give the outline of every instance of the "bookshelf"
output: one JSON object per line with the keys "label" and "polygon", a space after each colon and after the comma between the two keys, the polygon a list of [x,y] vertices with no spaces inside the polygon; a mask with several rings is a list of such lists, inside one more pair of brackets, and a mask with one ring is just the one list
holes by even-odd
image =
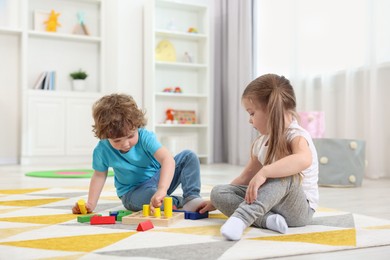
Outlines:
{"label": "bookshelf", "polygon": [[[212,93],[210,72],[211,68],[210,57],[210,37],[209,26],[210,20],[208,6],[204,5],[165,0],[148,0],[145,5],[144,25],[145,31],[145,89],[144,102],[147,112],[149,129],[155,132],[160,141],[174,154],[184,149],[194,150],[198,155],[201,163],[209,163],[211,159],[211,126],[212,114],[210,109]],[[195,124],[166,123],[166,109],[172,109],[177,112],[186,111],[195,112],[196,120]],[[167,89],[180,87],[181,93],[165,91]],[[196,33],[190,32],[190,28],[196,29]]]}
{"label": "bookshelf", "polygon": [[[2,57],[0,75],[3,80],[0,84],[0,89],[5,93],[16,96],[11,100],[20,100],[20,104],[13,104],[4,97],[0,98],[11,109],[10,115],[0,112],[0,119],[10,116],[16,118],[14,122],[9,122],[11,131],[3,133],[9,138],[20,140],[21,152],[20,164],[53,163],[83,163],[91,161],[91,154],[97,140],[91,131],[92,120],[91,113],[92,103],[104,93],[104,32],[103,28],[105,4],[106,0],[1,0],[0,5],[0,56]],[[72,87],[72,81],[69,74],[80,69],[88,73],[86,91],[75,91]],[[47,70],[55,74],[52,86],[46,90],[34,88],[39,76]],[[61,26],[55,27],[56,31],[47,31],[43,22],[47,20],[52,10],[58,14],[57,20]],[[89,30],[87,35],[83,29],[82,24]],[[14,152],[18,153],[17,144]],[[20,132],[13,130],[22,128]]]}

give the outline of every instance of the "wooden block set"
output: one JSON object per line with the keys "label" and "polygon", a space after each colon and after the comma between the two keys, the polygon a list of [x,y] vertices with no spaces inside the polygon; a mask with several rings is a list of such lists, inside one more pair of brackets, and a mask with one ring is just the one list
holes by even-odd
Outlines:
{"label": "wooden block set", "polygon": [[[193,219],[191,220],[206,218],[208,217],[208,212],[201,214],[197,212],[191,212],[179,210],[173,210],[173,206],[172,197],[164,197],[164,210],[165,211],[161,212],[160,208],[155,208],[153,217],[150,214],[150,205],[145,204],[142,211],[132,213],[131,211],[126,210],[114,211],[110,211],[110,216],[101,216],[101,214],[96,214],[84,215],[78,217],[78,222],[82,223],[89,222],[93,225],[110,224],[114,224],[118,221],[122,221],[123,224],[127,224],[131,225],[138,224],[137,231],[145,231],[150,229],[154,227],[154,225],[167,227],[181,220],[186,219]],[[83,200],[79,200],[78,204],[83,215],[84,214],[88,213],[85,207],[85,203]]]}
{"label": "wooden block set", "polygon": [[164,210],[162,213],[159,208],[155,208],[154,212],[154,216],[150,216],[150,209],[149,205],[143,205],[143,211],[136,212],[122,218],[122,224],[137,224],[141,222],[148,221],[152,222],[155,226],[163,226],[167,227],[185,218],[183,212],[173,212],[173,208],[172,197],[164,197]]}

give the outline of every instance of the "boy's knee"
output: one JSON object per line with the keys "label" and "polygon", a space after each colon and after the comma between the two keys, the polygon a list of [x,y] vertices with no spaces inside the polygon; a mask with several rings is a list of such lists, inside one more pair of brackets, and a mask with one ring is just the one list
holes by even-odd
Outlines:
{"label": "boy's knee", "polygon": [[188,159],[189,160],[194,160],[199,161],[199,159],[196,153],[191,150],[183,150],[182,152]]}

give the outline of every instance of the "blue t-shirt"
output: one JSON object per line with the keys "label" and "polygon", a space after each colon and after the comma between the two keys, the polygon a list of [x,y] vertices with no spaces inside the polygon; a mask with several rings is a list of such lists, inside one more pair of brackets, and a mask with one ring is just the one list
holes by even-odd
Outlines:
{"label": "blue t-shirt", "polygon": [[118,197],[121,197],[129,191],[145,181],[151,178],[161,167],[159,163],[153,156],[158,149],[162,146],[158,141],[155,134],[143,128],[138,129],[139,138],[138,143],[126,153],[122,153],[111,146],[111,145],[107,139],[100,140],[93,152],[93,169],[97,171],[104,172],[108,171],[109,166],[114,169],[114,181]]}

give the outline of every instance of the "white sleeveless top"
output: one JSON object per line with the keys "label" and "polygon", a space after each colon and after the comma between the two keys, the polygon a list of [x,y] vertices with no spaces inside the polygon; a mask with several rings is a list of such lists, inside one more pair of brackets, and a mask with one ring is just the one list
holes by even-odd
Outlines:
{"label": "white sleeveless top", "polygon": [[[287,136],[288,141],[291,142],[295,137],[300,136],[304,137],[307,141],[312,154],[312,162],[310,166],[302,172],[303,174],[302,186],[307,199],[311,208],[315,210],[318,206],[319,199],[318,184],[318,175],[319,171],[318,166],[318,159],[317,152],[310,135],[305,129],[298,125],[298,121],[295,120],[290,124]],[[263,135],[255,141],[253,148],[253,152],[257,157],[261,164],[264,165],[264,163],[268,147],[266,144],[269,138],[269,135]]]}

